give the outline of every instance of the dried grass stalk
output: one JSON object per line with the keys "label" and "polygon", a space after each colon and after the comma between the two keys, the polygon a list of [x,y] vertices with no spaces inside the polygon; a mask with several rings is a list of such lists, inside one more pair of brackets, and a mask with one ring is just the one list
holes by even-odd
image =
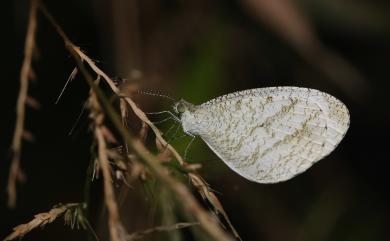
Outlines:
{"label": "dried grass stalk", "polygon": [[68,203],[70,204],[66,204],[56,207],[52,208],[49,212],[36,214],[34,217],[34,219],[27,223],[19,225],[14,228],[12,233],[6,237],[3,241],[8,241],[13,240],[18,238],[20,239],[26,235],[29,232],[34,229],[38,227],[44,227],[46,224],[51,223],[66,212],[68,210],[75,207],[79,206],[79,204],[77,203]]}
{"label": "dried grass stalk", "polygon": [[[219,210],[219,213],[223,214],[223,215],[236,238],[240,239],[238,233],[233,226],[230,221],[219,200],[211,190],[208,185],[200,175],[195,172],[193,172],[190,178],[191,183],[197,190],[201,195],[204,198],[213,206],[214,210]],[[129,105],[134,112],[140,120],[148,125],[152,130],[161,144],[165,146],[174,156],[181,166],[185,167],[188,165],[177,151],[175,148],[174,148],[162,137],[161,132],[148,118],[146,115],[136,104],[130,97],[124,97],[124,99]],[[83,61],[87,63],[96,74],[103,77],[103,78],[110,87],[113,92],[120,96],[119,88],[115,85],[114,81],[98,67],[95,65],[94,61],[90,58],[76,46],[71,42],[65,44],[74,51]],[[197,183],[194,182],[195,179]],[[220,204],[216,206],[216,204]]]}
{"label": "dried grass stalk", "polygon": [[13,154],[9,175],[7,187],[8,201],[8,206],[11,208],[15,207],[17,195],[16,188],[16,182],[22,180],[17,177],[23,176],[20,166],[20,160],[22,148],[22,142],[24,130],[25,114],[25,109],[28,98],[28,92],[29,78],[33,71],[31,65],[35,44],[35,36],[37,23],[37,19],[36,17],[39,0],[32,0],[30,9],[29,18],[25,42],[24,54],[24,58],[20,74],[20,86],[16,110],[16,121],[14,134],[11,147]]}
{"label": "dried grass stalk", "polygon": [[109,216],[109,228],[111,239],[113,241],[121,241],[125,240],[125,236],[126,232],[124,228],[121,223],[114,191],[112,184],[111,169],[109,162],[107,144],[107,140],[113,137],[106,137],[110,135],[105,134],[108,130],[103,124],[104,116],[101,110],[100,105],[94,92],[91,93],[89,100],[89,105],[91,112],[91,116],[94,122],[94,134],[97,142],[98,148],[98,153],[99,165],[101,169],[103,176],[104,190],[105,202],[108,210]]}
{"label": "dried grass stalk", "polygon": [[[108,115],[120,133],[125,137],[126,141],[134,150],[148,165],[167,186],[179,196],[182,201],[184,207],[197,218],[204,230],[217,240],[232,240],[220,227],[213,217],[210,216],[199,204],[188,189],[182,184],[168,175],[158,159],[147,150],[143,143],[132,136],[123,125],[115,110],[113,110],[110,104],[106,101],[103,105],[106,110]],[[114,93],[121,97],[120,90],[112,79],[105,73],[101,69],[96,66],[94,61],[81,51],[79,47],[73,44],[55,20],[41,4],[41,9],[43,13],[63,39],[65,46],[69,51],[77,62],[79,71],[82,73],[87,81],[98,95],[99,99],[103,98],[104,94],[100,90],[93,82],[93,79],[84,66],[85,62],[97,75],[102,77]],[[141,121],[147,124],[152,130],[161,143],[169,149],[180,164],[185,167],[187,164],[174,148],[170,145],[162,138],[161,133],[153,123],[148,119],[146,115],[135,103],[130,97],[124,97],[124,99]],[[191,173],[193,177],[200,177],[196,179],[199,183],[191,183],[196,187],[199,193],[206,198],[212,197],[212,200],[209,200],[212,205],[219,204],[220,206],[214,208],[217,210],[223,210],[220,201],[216,202],[217,198],[211,191],[208,187],[207,183],[196,173]],[[193,182],[194,178],[189,179]]]}

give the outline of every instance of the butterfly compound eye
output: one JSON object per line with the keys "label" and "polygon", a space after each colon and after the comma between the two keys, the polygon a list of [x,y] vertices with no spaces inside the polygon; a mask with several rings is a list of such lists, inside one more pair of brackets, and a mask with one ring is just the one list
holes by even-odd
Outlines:
{"label": "butterfly compound eye", "polygon": [[186,104],[182,102],[184,101],[180,101],[176,102],[173,106],[173,110],[177,113],[180,114],[185,112],[187,109],[186,105],[184,105]]}
{"label": "butterfly compound eye", "polygon": [[187,109],[186,105],[182,102],[179,102],[177,106],[177,112],[181,114],[182,113],[184,113]]}

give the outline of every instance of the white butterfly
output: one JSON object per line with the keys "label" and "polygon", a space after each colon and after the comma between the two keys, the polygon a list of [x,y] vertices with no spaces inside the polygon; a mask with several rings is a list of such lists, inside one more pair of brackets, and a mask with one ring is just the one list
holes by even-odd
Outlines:
{"label": "white butterfly", "polygon": [[179,114],[183,129],[187,134],[200,136],[215,153],[233,170],[249,180],[261,183],[273,183],[287,180],[304,171],[331,152],[343,138],[349,126],[349,111],[343,103],[331,95],[312,89],[293,87],[270,87],[242,91],[229,94],[213,99],[201,105],[194,105],[184,100],[177,101],[174,106],[174,111]]}

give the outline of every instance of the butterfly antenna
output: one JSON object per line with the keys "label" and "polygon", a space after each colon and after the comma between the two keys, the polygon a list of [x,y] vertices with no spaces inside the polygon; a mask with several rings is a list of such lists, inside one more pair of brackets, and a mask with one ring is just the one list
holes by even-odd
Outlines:
{"label": "butterfly antenna", "polygon": [[143,94],[152,96],[156,96],[165,98],[171,100],[172,102],[176,102],[177,100],[171,96],[167,94],[157,90],[138,90],[136,91],[140,94]]}

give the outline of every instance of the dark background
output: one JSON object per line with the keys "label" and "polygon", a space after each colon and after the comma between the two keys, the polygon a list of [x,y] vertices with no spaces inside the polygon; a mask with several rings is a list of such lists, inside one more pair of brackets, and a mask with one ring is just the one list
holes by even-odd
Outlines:
{"label": "dark background", "polygon": [[[198,104],[225,93],[252,88],[283,85],[301,86],[320,89],[341,99],[349,108],[351,115],[351,126],[345,138],[333,153],[301,175],[287,182],[271,185],[256,184],[247,181],[231,171],[198,139],[190,149],[190,159],[203,164],[201,174],[216,191],[232,221],[244,240],[265,240],[269,241],[290,240],[389,240],[388,154],[390,19],[390,5],[388,1],[334,0],[269,1],[265,0],[209,1],[164,0],[118,1],[101,0],[97,1],[51,1],[47,6],[71,39],[91,57],[98,61],[98,65],[113,77],[125,78],[146,88],[157,89]],[[25,127],[35,135],[35,143],[24,143],[21,165],[28,178],[25,184],[18,186],[17,209],[9,210],[6,206],[6,185],[10,160],[10,149],[15,119],[15,109],[28,13],[28,1],[18,0],[4,10],[8,21],[2,50],[3,60],[1,101],[3,105],[0,129],[1,158],[0,165],[0,238],[4,238],[16,225],[27,222],[37,213],[48,211],[54,204],[83,201],[86,169],[90,160],[90,137],[86,115],[82,118],[74,135],[68,135],[88,94],[87,86],[81,77],[76,78],[65,92],[59,104],[53,104],[75,64],[63,45],[62,41],[40,13],[38,21],[36,60],[32,63],[38,79],[30,85],[30,93],[43,104],[39,111],[27,109]],[[152,226],[154,220],[153,201],[145,200],[143,192],[133,188],[127,203],[121,214],[129,231]],[[43,229],[32,231],[23,240],[86,240],[84,231],[71,230],[59,220]],[[98,233],[104,233],[101,182],[93,183],[91,223]],[[159,111],[169,108],[169,102],[151,97],[142,97],[137,102],[146,111]],[[140,70],[143,76],[136,80],[132,79],[133,70]],[[145,239],[161,240],[161,236],[155,235]],[[179,149],[185,146],[185,142],[175,142]]]}

